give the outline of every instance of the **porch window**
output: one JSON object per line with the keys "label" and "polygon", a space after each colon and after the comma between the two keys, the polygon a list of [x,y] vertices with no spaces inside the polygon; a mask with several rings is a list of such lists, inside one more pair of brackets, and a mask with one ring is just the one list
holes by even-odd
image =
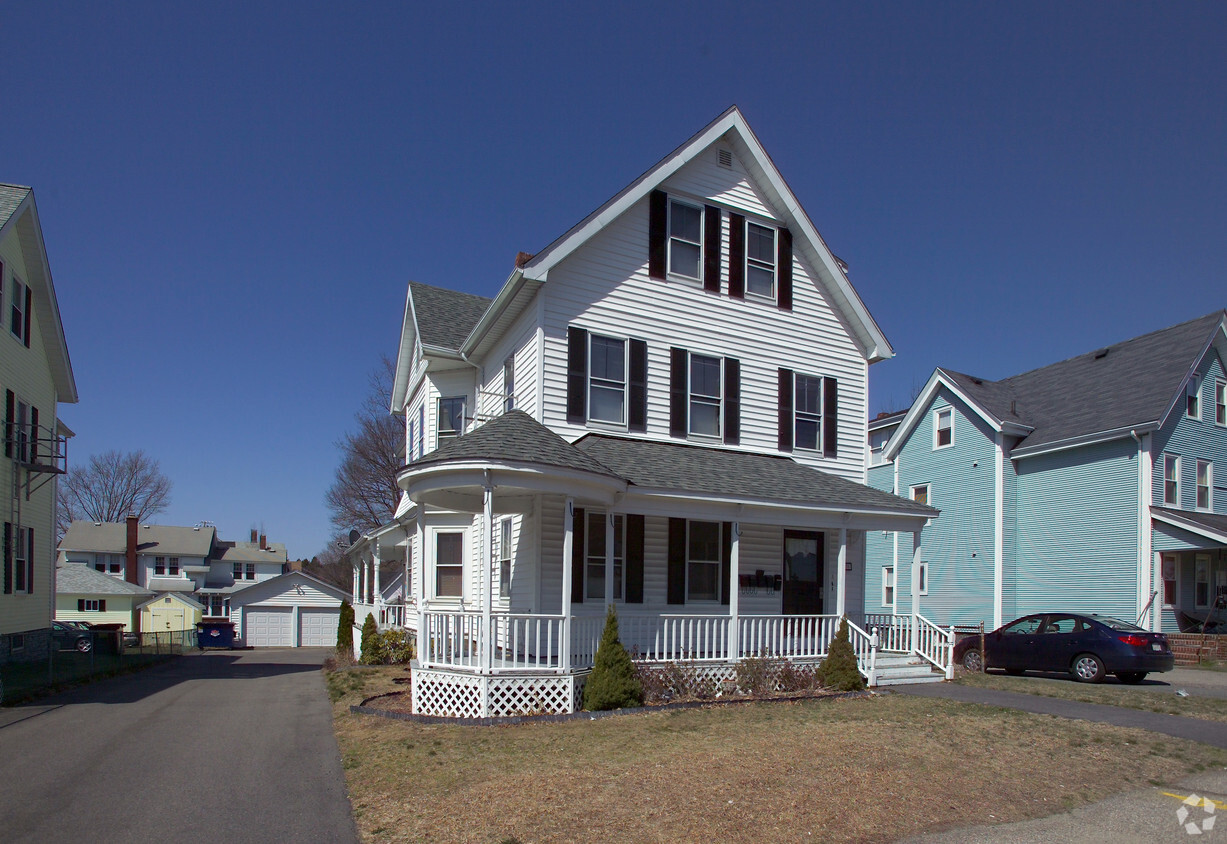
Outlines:
{"label": "porch window", "polygon": [[1212,485],[1213,471],[1211,461],[1198,460],[1196,466],[1196,510],[1212,510]]}
{"label": "porch window", "polygon": [[690,434],[714,437],[720,437],[721,424],[722,362],[720,358],[691,354],[690,361],[689,408]]}
{"label": "porch window", "polygon": [[1177,558],[1176,554],[1168,554],[1164,553],[1161,560],[1161,568],[1163,587],[1163,606],[1173,606],[1177,603],[1176,590],[1176,578]]}
{"label": "porch window", "polygon": [[464,536],[462,532],[437,532],[436,537],[436,573],[435,596],[440,597],[462,597],[463,554]]}
{"label": "porch window", "polygon": [[1217,380],[1215,384],[1214,396],[1215,400],[1215,424],[1227,426],[1227,381]]}
{"label": "porch window", "polygon": [[510,598],[511,563],[512,555],[512,518],[505,518],[500,521],[499,530],[499,598]]}
{"label": "porch window", "polygon": [[921,561],[918,566],[919,594],[923,596],[928,595],[928,565],[927,561]]}
{"label": "porch window", "polygon": [[1190,381],[1187,387],[1186,402],[1186,414],[1189,418],[1196,419],[1200,419],[1200,385],[1198,377],[1194,377]]}
{"label": "porch window", "polygon": [[1195,605],[1199,608],[1208,607],[1210,602],[1209,593],[1209,579],[1210,555],[1198,553],[1195,557]]}
{"label": "porch window", "polygon": [[822,447],[823,378],[804,375],[797,373],[795,377],[795,449],[816,451]]}
{"label": "porch window", "polygon": [[621,425],[626,424],[625,412],[626,400],[626,340],[591,334],[590,338],[589,355],[589,419]]}
{"label": "porch window", "polygon": [[1168,506],[1179,507],[1179,488],[1180,460],[1179,456],[1164,454],[1164,484],[1163,503]]}
{"label": "porch window", "polygon": [[[585,599],[590,600],[605,600],[606,524],[607,513],[599,512],[587,512],[586,517],[585,541],[586,545],[586,576]],[[614,514],[613,578],[613,596],[615,600],[623,600],[624,542],[624,517],[620,514]]]}
{"label": "porch window", "polygon": [[950,446],[953,441],[953,408],[947,407],[934,411],[934,449]]}
{"label": "porch window", "polygon": [[449,397],[438,399],[437,414],[437,428],[436,449],[444,440],[457,437],[463,433],[465,416],[466,402],[466,397]]}
{"label": "porch window", "polygon": [[893,611],[895,608],[895,569],[892,565],[882,568],[882,603],[884,607],[888,607]]}
{"label": "porch window", "polygon": [[720,601],[720,580],[721,526],[719,522],[707,522],[689,521],[688,526],[687,557],[687,601]]}

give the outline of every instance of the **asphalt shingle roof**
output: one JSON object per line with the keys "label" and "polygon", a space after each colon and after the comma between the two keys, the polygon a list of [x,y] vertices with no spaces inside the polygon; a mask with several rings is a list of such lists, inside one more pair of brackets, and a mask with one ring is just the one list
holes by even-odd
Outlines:
{"label": "asphalt shingle roof", "polygon": [[78,563],[67,563],[56,568],[56,590],[57,594],[76,595],[117,595],[152,596],[154,592],[116,577],[101,573],[84,564]]}
{"label": "asphalt shingle roof", "polygon": [[424,344],[450,349],[458,349],[485,312],[492,300],[486,297],[427,285],[411,281],[409,285],[418,332]]}
{"label": "asphalt shingle roof", "polygon": [[1220,514],[1182,510],[1154,506],[1153,511],[1168,514],[1176,519],[1188,522],[1222,534],[1227,534],[1227,514]]}
{"label": "asphalt shingle roof", "polygon": [[1022,423],[1035,429],[1015,447],[1029,448],[1160,421],[1183,380],[1217,327],[1227,318],[1227,311],[1218,311],[1202,317],[995,382],[942,368],[970,397],[1002,421]]}
{"label": "asphalt shingle roof", "polygon": [[30,187],[0,183],[0,228],[6,224],[21,203],[31,191]]}
{"label": "asphalt shingle roof", "polygon": [[242,542],[218,541],[217,545],[218,555],[214,558],[227,563],[242,562],[271,563],[283,563],[287,561],[287,552],[285,546],[279,543],[267,543],[267,550],[261,550],[258,543]]}
{"label": "asphalt shingle roof", "polygon": [[[138,552],[142,554],[161,554],[194,557],[208,557],[215,539],[215,530],[212,526],[198,528],[155,525],[139,525],[137,534]],[[127,536],[125,523],[95,523],[87,521],[73,521],[59,547],[67,551],[126,553]]]}

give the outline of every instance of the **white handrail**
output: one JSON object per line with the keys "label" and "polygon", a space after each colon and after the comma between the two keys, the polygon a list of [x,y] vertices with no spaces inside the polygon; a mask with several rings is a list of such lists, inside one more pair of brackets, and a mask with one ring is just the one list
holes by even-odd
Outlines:
{"label": "white handrail", "polygon": [[945,630],[922,616],[917,616],[918,622],[916,633],[916,642],[915,653],[945,673],[947,679],[953,679],[953,659],[954,629]]}

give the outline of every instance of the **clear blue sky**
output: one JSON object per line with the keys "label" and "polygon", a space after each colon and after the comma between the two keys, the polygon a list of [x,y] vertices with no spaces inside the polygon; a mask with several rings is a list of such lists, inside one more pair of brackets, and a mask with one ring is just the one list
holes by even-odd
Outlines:
{"label": "clear blue sky", "polygon": [[901,407],[938,364],[996,379],[1227,306],[1227,3],[836,4],[650,3],[319,4],[10,2],[0,7],[4,83],[0,90],[0,180],[34,186],[81,400],[62,409],[76,462],[104,449],[146,449],[176,484],[164,523],[215,522],[224,538],[239,539],[257,525],[299,557],[317,553],[329,535],[323,498],[339,458],[334,443],[348,429],[380,354],[395,352],[407,279],[493,296],[519,251],[537,251],[733,103],[739,105],[897,350],[897,358],[871,368],[871,411]]}

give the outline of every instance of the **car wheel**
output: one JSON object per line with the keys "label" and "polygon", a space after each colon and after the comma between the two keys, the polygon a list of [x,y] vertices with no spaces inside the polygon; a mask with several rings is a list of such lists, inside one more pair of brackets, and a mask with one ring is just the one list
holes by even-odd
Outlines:
{"label": "car wheel", "polygon": [[983,672],[984,668],[982,657],[979,651],[973,649],[967,651],[962,658],[962,664],[965,669],[969,671],[978,673]]}
{"label": "car wheel", "polygon": [[1128,684],[1137,684],[1143,681],[1147,674],[1147,672],[1118,672],[1117,677],[1121,683]]}
{"label": "car wheel", "polygon": [[1076,657],[1073,662],[1072,669],[1076,679],[1082,682],[1097,683],[1103,679],[1105,672],[1103,664],[1099,658],[1092,654],[1083,654]]}
{"label": "car wheel", "polygon": [[88,653],[92,648],[92,643],[90,639],[86,637],[78,638],[75,645],[77,652]]}

